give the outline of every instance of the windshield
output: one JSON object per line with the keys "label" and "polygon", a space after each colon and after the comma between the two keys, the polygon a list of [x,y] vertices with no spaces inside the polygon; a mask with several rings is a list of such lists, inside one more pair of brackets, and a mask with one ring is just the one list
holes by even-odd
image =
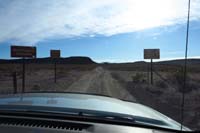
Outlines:
{"label": "windshield", "polygon": [[[186,127],[193,130],[200,130],[200,47],[199,43],[200,39],[200,0],[93,0],[36,0],[32,1],[22,0],[0,0],[0,99],[0,105],[13,103],[24,104],[19,102],[17,96],[23,96],[17,94],[28,93],[28,97],[25,98],[26,104],[38,103],[37,105],[44,106],[48,106],[47,102],[53,103],[54,107],[58,107],[60,102],[66,107],[83,108],[99,111],[105,111],[125,114],[149,118],[164,121],[178,125],[176,129],[179,130]],[[95,96],[105,96],[99,101],[90,101],[90,98],[73,97],[74,102],[70,102],[69,94],[89,94]],[[68,101],[66,105],[61,102],[67,100],[63,94],[68,93]],[[45,95],[36,95],[36,93],[45,93]],[[110,101],[108,97],[116,99]],[[117,108],[115,108],[116,104],[121,105]],[[50,98],[45,100],[41,98]],[[56,101],[52,100],[56,97]],[[119,99],[123,101],[115,101]]]}

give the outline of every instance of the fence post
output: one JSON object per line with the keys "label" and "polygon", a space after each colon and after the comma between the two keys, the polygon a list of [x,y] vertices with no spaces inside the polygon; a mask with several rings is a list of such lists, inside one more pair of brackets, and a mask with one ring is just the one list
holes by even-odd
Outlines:
{"label": "fence post", "polygon": [[153,85],[153,59],[151,59],[151,85]]}
{"label": "fence post", "polygon": [[13,93],[16,94],[17,92],[17,73],[15,72],[13,72],[13,90],[14,88]]}
{"label": "fence post", "polygon": [[57,80],[57,64],[55,60],[54,69],[54,75],[55,73],[54,77],[54,81],[56,84]]}

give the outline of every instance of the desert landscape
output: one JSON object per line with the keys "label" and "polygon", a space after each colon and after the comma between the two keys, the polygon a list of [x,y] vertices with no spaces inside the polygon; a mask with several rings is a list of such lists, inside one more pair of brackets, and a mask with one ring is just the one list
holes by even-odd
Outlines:
{"label": "desert landscape", "polygon": [[[180,122],[181,114],[181,105],[183,81],[183,68],[184,60],[178,60],[157,62],[153,64],[153,84],[150,84],[150,63],[146,62],[120,63],[96,63],[87,57],[74,57],[72,58],[68,58],[52,59],[48,58],[34,59],[27,59],[25,67],[26,70],[25,75],[25,92],[74,92],[95,94],[100,95],[104,95],[128,101],[141,103],[150,107]],[[200,75],[200,60],[196,59],[190,59],[188,62],[188,71],[186,89],[184,90],[185,94],[184,119],[184,125],[185,125],[192,129],[196,129],[200,128]],[[0,94],[4,95],[8,94],[12,94],[16,91],[13,84],[14,80],[14,74],[16,74],[17,93],[21,93],[22,89],[22,60],[0,60]],[[54,80],[54,65],[55,61],[57,65],[57,80],[55,84]]]}

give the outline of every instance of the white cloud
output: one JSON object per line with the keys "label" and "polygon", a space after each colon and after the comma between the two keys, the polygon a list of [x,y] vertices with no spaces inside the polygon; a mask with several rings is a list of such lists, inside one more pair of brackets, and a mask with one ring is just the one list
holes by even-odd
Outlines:
{"label": "white cloud", "polygon": [[[80,36],[88,36],[93,37],[98,34],[109,36],[121,33],[136,32],[148,29],[185,23],[187,12],[187,4],[188,0],[31,0],[33,1],[25,0],[12,0],[10,1],[0,0],[0,42],[7,41],[26,44],[34,44],[47,39],[75,37]],[[191,20],[200,20],[200,0],[191,0]]]}

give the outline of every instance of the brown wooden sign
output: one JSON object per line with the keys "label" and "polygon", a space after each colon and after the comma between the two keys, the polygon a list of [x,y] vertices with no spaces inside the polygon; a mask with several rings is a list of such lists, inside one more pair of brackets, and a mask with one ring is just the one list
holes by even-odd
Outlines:
{"label": "brown wooden sign", "polygon": [[32,58],[36,58],[36,47],[28,46],[11,46],[11,57],[22,57],[23,58],[27,57]]}
{"label": "brown wooden sign", "polygon": [[160,49],[144,49],[144,59],[160,59]]}
{"label": "brown wooden sign", "polygon": [[60,50],[51,50],[50,53],[51,58],[60,58]]}

